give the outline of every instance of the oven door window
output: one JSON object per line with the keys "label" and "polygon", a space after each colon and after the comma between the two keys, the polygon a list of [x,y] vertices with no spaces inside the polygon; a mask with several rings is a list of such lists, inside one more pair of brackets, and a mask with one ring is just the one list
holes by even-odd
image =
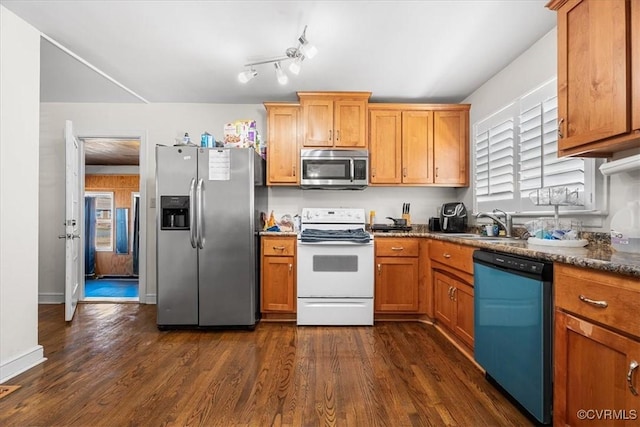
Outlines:
{"label": "oven door window", "polygon": [[303,165],[302,178],[312,180],[326,179],[345,180],[350,180],[350,159],[332,159],[330,160],[304,160]]}
{"label": "oven door window", "polygon": [[313,272],[358,272],[358,255],[313,255]]}

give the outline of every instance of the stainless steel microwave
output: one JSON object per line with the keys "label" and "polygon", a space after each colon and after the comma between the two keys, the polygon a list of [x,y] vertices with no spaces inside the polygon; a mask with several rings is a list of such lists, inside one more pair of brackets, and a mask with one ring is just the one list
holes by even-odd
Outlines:
{"label": "stainless steel microwave", "polygon": [[344,150],[322,149],[301,149],[300,187],[307,189],[364,189],[368,186],[369,159],[367,150]]}

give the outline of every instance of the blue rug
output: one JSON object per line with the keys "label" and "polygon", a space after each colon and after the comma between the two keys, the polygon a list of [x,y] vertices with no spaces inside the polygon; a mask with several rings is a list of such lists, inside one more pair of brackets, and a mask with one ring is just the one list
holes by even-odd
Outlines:
{"label": "blue rug", "polygon": [[133,298],[138,297],[138,280],[126,280],[104,279],[96,279],[94,280],[85,280],[85,297],[108,297]]}

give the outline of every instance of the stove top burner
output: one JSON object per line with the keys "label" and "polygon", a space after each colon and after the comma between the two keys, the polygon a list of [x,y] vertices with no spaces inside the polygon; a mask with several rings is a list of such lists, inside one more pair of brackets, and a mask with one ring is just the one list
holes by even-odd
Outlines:
{"label": "stove top burner", "polygon": [[402,225],[397,225],[377,224],[373,224],[371,228],[372,231],[379,231],[383,232],[396,231],[410,231],[412,230],[412,226]]}

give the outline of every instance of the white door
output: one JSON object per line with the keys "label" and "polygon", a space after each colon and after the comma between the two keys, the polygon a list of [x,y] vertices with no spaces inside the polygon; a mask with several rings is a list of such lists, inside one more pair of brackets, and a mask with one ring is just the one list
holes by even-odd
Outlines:
{"label": "white door", "polygon": [[67,120],[65,124],[65,218],[65,293],[65,321],[72,321],[79,297],[81,278],[81,247],[82,242],[80,228],[81,223],[80,202],[81,189],[80,160],[81,148],[78,140],[73,133],[72,122]]}

